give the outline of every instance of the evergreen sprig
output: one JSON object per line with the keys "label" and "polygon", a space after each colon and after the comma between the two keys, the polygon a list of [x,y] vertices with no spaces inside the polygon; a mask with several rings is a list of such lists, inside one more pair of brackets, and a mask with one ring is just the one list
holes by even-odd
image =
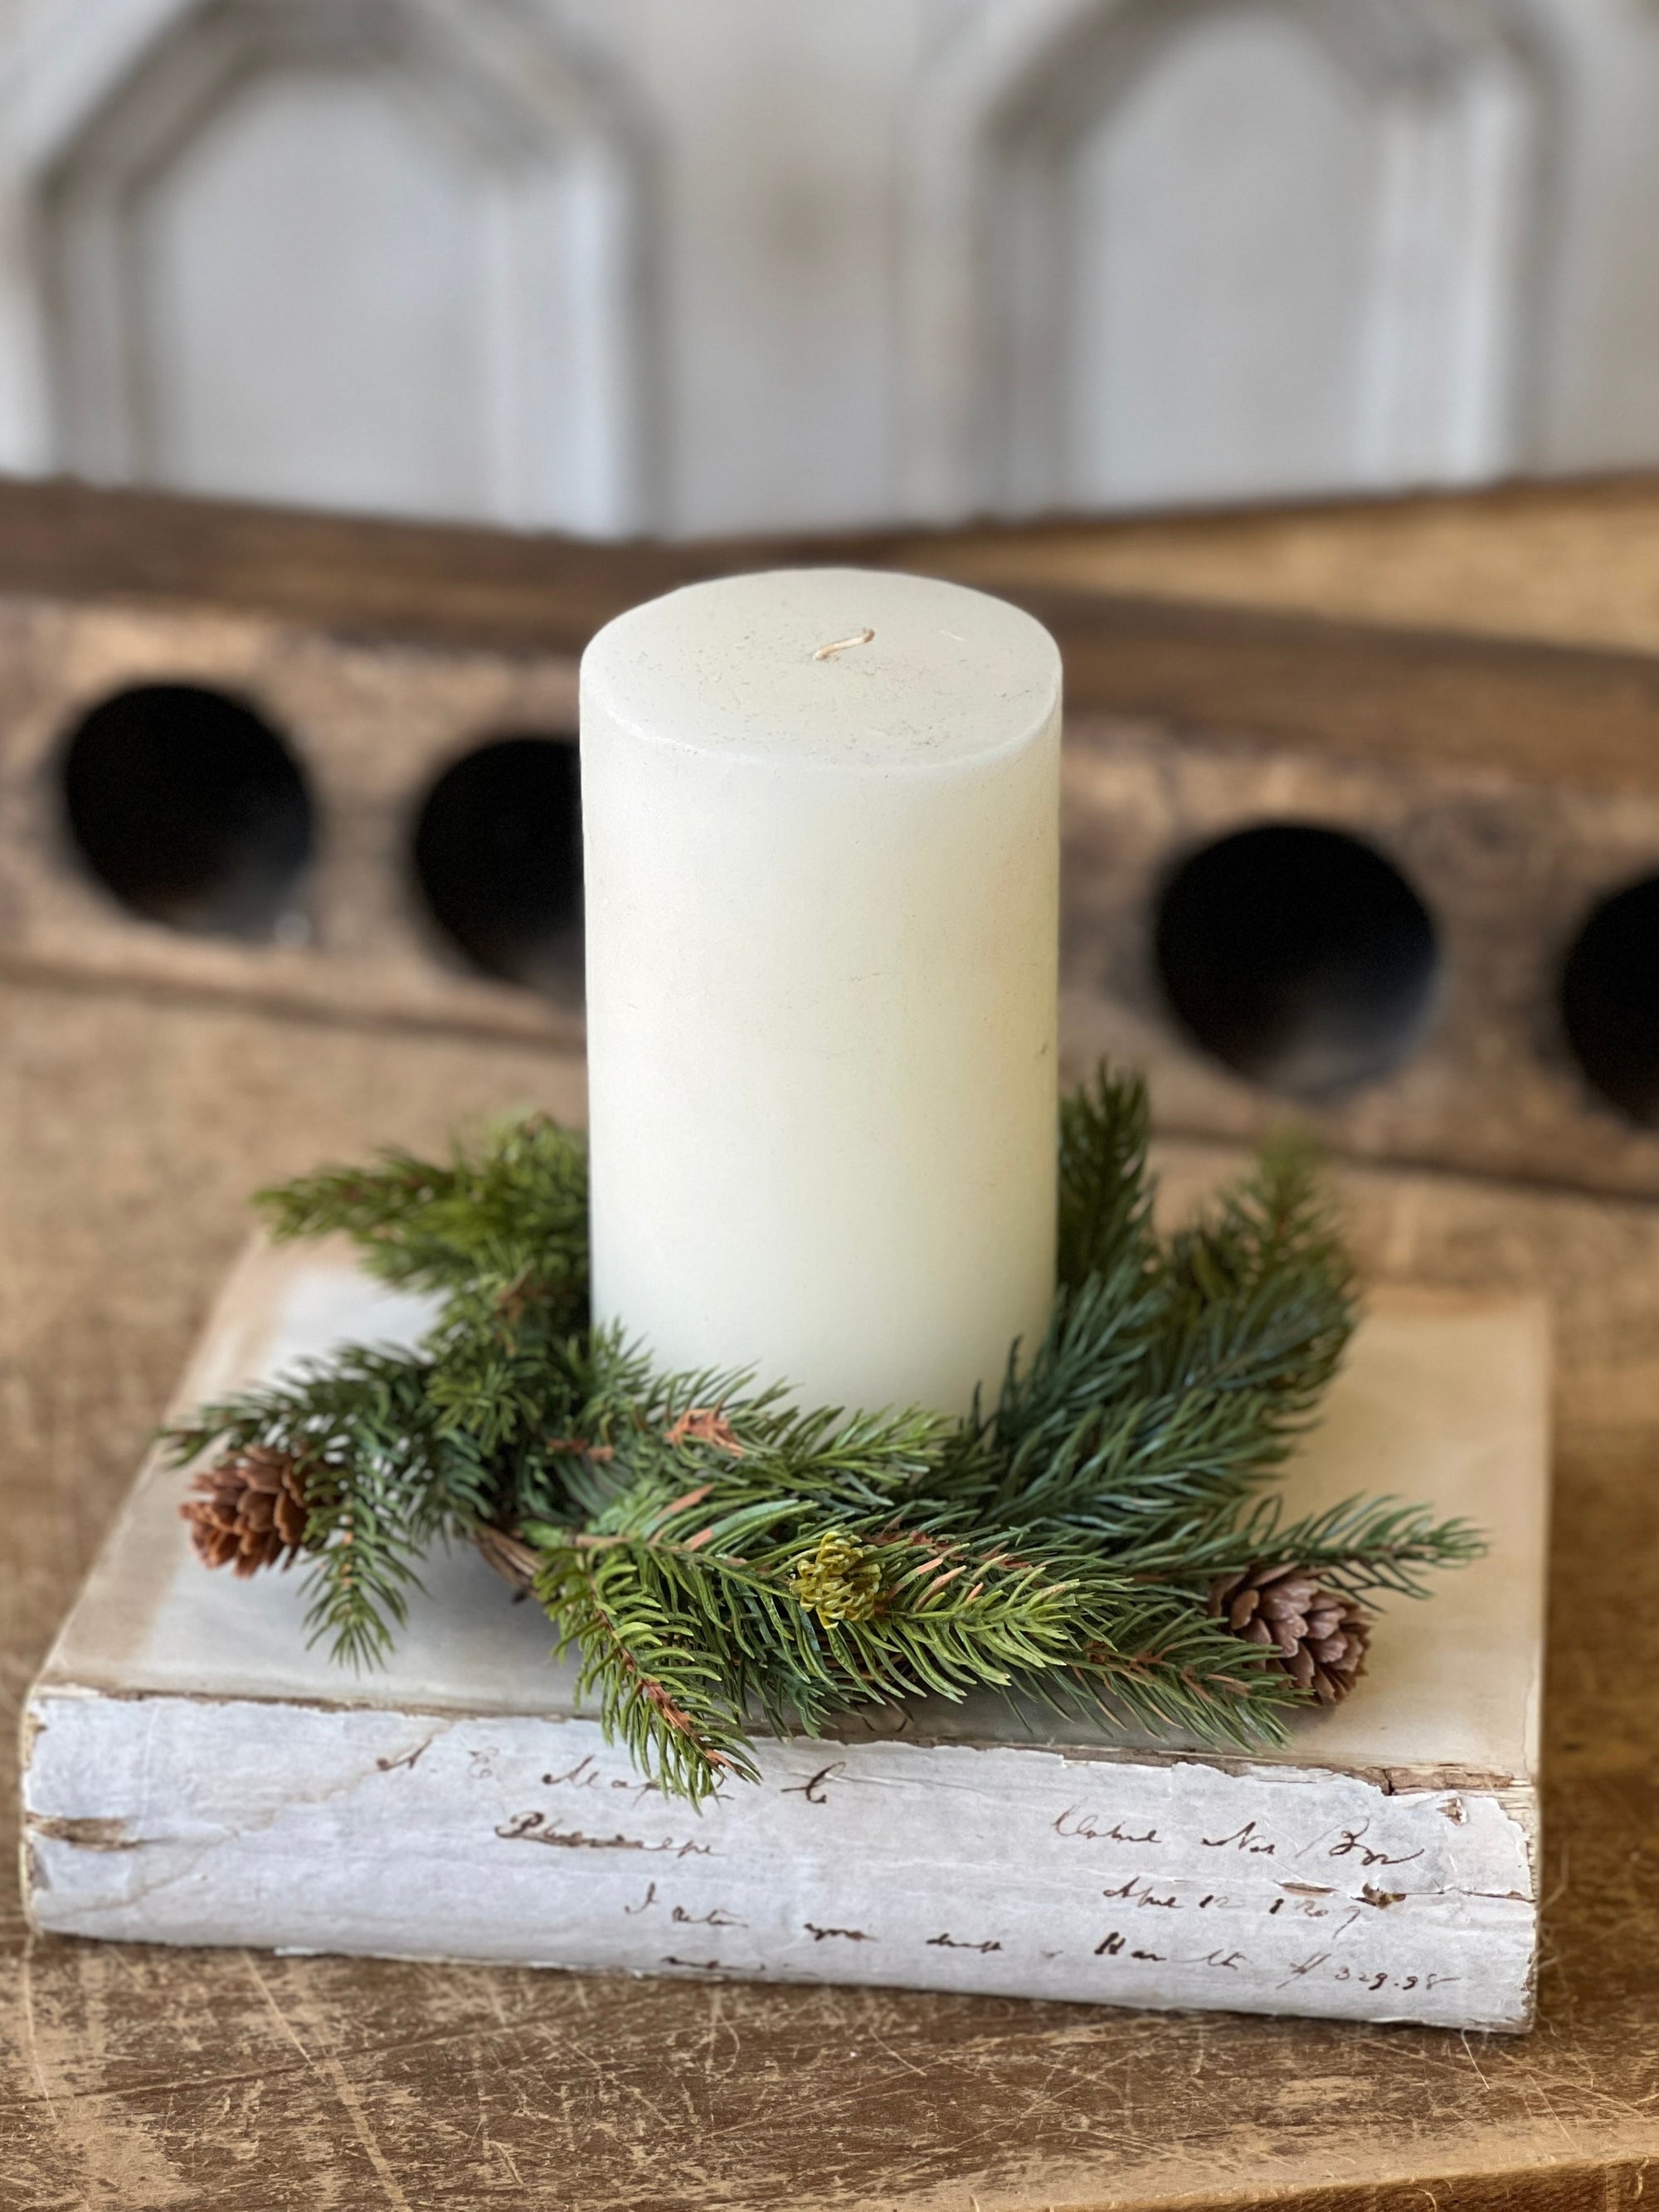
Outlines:
{"label": "evergreen sprig", "polygon": [[436,1540],[507,1534],[606,1729],[663,1789],[697,1802],[754,1769],[752,1725],[817,1731],[854,1706],[993,1691],[1241,1748],[1282,1741],[1288,1712],[1308,1700],[1285,1670],[1210,1613],[1217,1579],[1290,1562],[1346,1596],[1424,1594],[1428,1573],[1475,1555],[1477,1532],[1399,1501],[1358,1499],[1292,1521],[1268,1485],[1311,1420],[1355,1326],[1352,1273],[1310,1154],[1293,1141],[1270,1144],[1244,1181],[1170,1237],[1155,1229],[1145,1086],[1103,1071],[1061,1108],[1057,1296],[1045,1338],[967,1420],[924,1410],[812,1410],[740,1373],[660,1374],[617,1332],[588,1322],[586,1157],[580,1139],[540,1116],[497,1124],[439,1164],[388,1152],[366,1169],[331,1168],[259,1196],[277,1238],[347,1233],[381,1279],[439,1296],[440,1318],[416,1352],[358,1347],[202,1411],[166,1437],[179,1463],[264,1445],[304,1471],[309,1632],[352,1664],[382,1659],[404,1621],[420,1557]]}
{"label": "evergreen sprig", "polygon": [[434,1535],[447,1528],[470,1528],[488,1517],[488,1471],[477,1461],[443,1449],[427,1395],[425,1363],[371,1347],[348,1347],[330,1362],[307,1362],[295,1376],[199,1408],[192,1419],[168,1431],[168,1446],[179,1460],[196,1459],[215,1446],[233,1453],[260,1443],[289,1455],[307,1471],[307,1626],[313,1641],[327,1638],[337,1660],[362,1667],[384,1658],[405,1618],[407,1593],[419,1583],[414,1563]]}

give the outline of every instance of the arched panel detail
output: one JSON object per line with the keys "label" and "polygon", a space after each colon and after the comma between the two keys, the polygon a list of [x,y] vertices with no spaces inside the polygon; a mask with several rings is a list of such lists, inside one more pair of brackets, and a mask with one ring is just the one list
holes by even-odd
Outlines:
{"label": "arched panel detail", "polygon": [[1044,0],[1018,28],[988,17],[922,94],[908,345],[915,505],[939,517],[989,507],[1013,514],[1478,479],[1504,468],[1517,453],[1529,234],[1542,124],[1540,73],[1496,7],[1449,10],[1420,0]]}
{"label": "arched panel detail", "polygon": [[33,185],[49,383],[50,460],[91,477],[292,501],[606,532],[635,529],[650,519],[641,138],[618,95],[496,0],[454,8],[408,0],[209,0],[172,11],[79,113],[65,100],[56,141],[35,148]]}

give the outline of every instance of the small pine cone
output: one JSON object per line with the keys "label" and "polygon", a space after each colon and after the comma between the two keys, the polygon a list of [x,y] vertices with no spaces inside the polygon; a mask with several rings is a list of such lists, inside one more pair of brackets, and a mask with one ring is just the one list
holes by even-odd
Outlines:
{"label": "small pine cone", "polygon": [[1243,1572],[1218,1578],[1209,1591],[1208,1611],[1243,1639],[1274,1653],[1281,1668],[1300,1688],[1311,1692],[1320,1704],[1331,1706],[1346,1696],[1364,1668],[1370,1625],[1365,1611],[1347,1596],[1320,1588],[1311,1574],[1296,1565],[1257,1564]]}
{"label": "small pine cone", "polygon": [[247,1577],[263,1568],[288,1565],[301,1548],[309,1515],[305,1470],[293,1455],[257,1443],[230,1455],[198,1475],[192,1486],[196,1494],[179,1507],[180,1515],[191,1523],[193,1546],[204,1563],[211,1567],[231,1565],[236,1576]]}
{"label": "small pine cone", "polygon": [[814,1611],[825,1628],[842,1621],[857,1623],[872,1616],[881,1592],[880,1561],[867,1554],[867,1547],[855,1536],[831,1528],[822,1533],[815,1549],[796,1560],[789,1589],[804,1610]]}

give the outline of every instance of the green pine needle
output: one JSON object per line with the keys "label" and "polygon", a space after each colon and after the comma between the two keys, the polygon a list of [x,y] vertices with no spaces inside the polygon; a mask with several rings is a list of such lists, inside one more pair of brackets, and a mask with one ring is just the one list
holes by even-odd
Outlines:
{"label": "green pine needle", "polygon": [[426,1163],[400,1151],[385,1150],[368,1168],[330,1168],[258,1194],[254,1202],[277,1242],[339,1232],[353,1237],[369,1272],[393,1285],[447,1292],[512,1316],[538,1307],[571,1329],[585,1322],[587,1295],[587,1170],[584,1141],[543,1115],[492,1123],[471,1140],[458,1140],[447,1163]]}
{"label": "green pine needle", "polygon": [[1356,1322],[1352,1272],[1311,1153],[1281,1139],[1200,1218],[1166,1239],[1155,1231],[1145,1085],[1103,1071],[1061,1108],[1057,1291],[1048,1332],[1023,1365],[1013,1357],[995,1405],[963,1422],[926,1410],[813,1410],[741,1373],[661,1375],[615,1330],[588,1326],[586,1158],[580,1139],[539,1116],[495,1124],[436,1164],[389,1152],[365,1169],[332,1168],[260,1194],[258,1203],[278,1239],[346,1233],[380,1279],[440,1294],[440,1319],[414,1354],[360,1346],[200,1412],[165,1437],[179,1464],[262,1443],[293,1455],[307,1474],[307,1632],[356,1666],[383,1660],[404,1623],[419,1559],[434,1540],[507,1530],[536,1555],[535,1592],[609,1732],[663,1790],[699,1804],[731,1780],[754,1777],[753,1726],[817,1731],[854,1706],[1003,1692],[1139,1729],[1248,1749],[1279,1743],[1305,1694],[1206,1607],[1212,1580],[1270,1561],[1297,1564],[1347,1596],[1424,1595],[1430,1574],[1480,1553],[1478,1532],[1395,1499],[1359,1499],[1291,1522],[1273,1484],[1337,1370]]}

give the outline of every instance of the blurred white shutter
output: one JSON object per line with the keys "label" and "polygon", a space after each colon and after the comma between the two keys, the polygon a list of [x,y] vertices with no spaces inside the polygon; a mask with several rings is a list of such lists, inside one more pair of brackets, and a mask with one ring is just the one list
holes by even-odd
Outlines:
{"label": "blurred white shutter", "polygon": [[642,301],[635,279],[636,158],[616,105],[495,0],[435,7],[422,0],[227,0],[179,14],[55,148],[39,179],[38,210],[54,459],[94,477],[326,505],[615,532],[641,523]]}
{"label": "blurred white shutter", "polygon": [[0,463],[296,501],[595,530],[722,530],[1133,505],[1474,480],[1516,468],[1659,462],[1659,9],[1603,0],[0,0]]}
{"label": "blurred white shutter", "polygon": [[935,512],[1119,507],[1472,478],[1513,464],[1524,361],[1523,297],[1535,208],[1538,88],[1501,20],[1482,6],[1449,10],[1434,0],[1040,0],[1028,11],[982,15],[926,95],[917,166],[911,356],[921,386],[911,438],[913,496]]}

